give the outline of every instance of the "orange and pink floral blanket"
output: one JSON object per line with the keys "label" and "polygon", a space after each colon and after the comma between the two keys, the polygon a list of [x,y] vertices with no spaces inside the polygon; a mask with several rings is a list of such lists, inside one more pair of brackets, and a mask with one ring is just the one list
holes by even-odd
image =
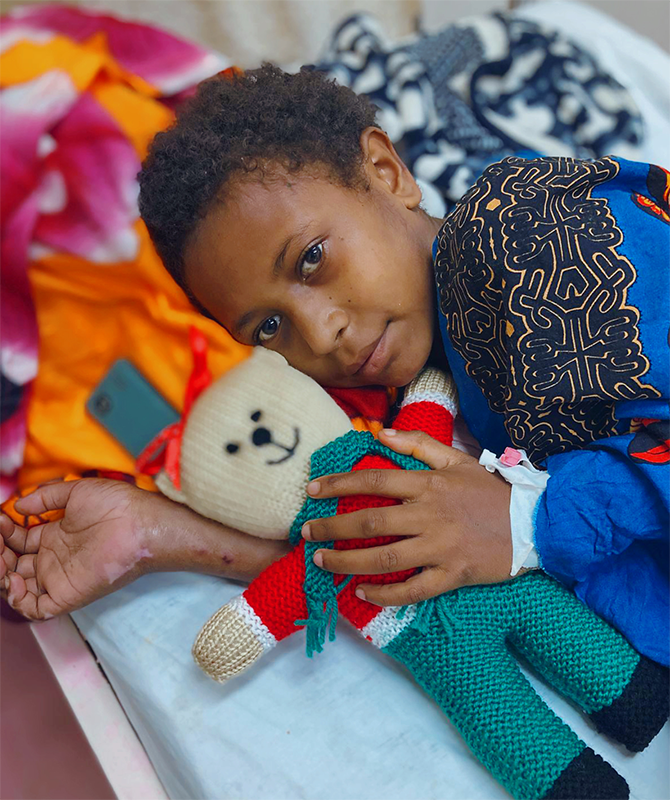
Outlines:
{"label": "orange and pink floral blanket", "polygon": [[0,42],[1,184],[2,327],[1,374],[2,379],[1,480],[0,500],[6,498],[14,489],[92,467],[134,472],[132,458],[84,410],[87,397],[115,360],[129,357],[174,406],[180,409],[191,362],[187,332],[194,320],[209,338],[211,369],[218,375],[244,357],[247,352],[211,321],[200,318],[161,266],[138,214],[136,175],[152,135],[172,122],[174,106],[201,80],[229,66],[221,57],[152,27],[68,7],[41,5],[22,8],[3,18]]}

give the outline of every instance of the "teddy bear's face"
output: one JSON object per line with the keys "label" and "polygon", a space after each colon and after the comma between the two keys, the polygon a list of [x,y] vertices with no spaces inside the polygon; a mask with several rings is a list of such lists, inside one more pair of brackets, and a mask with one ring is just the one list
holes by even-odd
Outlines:
{"label": "teddy bear's face", "polygon": [[171,497],[185,503],[198,512],[225,524],[264,538],[286,538],[291,524],[305,500],[312,453],[328,442],[352,430],[350,420],[316,382],[295,370],[278,354],[258,348],[251,357],[218,380],[198,398],[187,421],[183,437],[180,464],[181,492],[177,493],[163,474],[158,481],[160,488]]}
{"label": "teddy bear's face", "polygon": [[[259,408],[249,415],[250,422],[245,426],[245,424],[232,426],[231,435],[238,433],[240,441],[230,441],[225,444],[225,452],[241,461],[259,461],[268,466],[277,466],[285,463],[290,459],[304,457],[304,448],[300,449],[300,429],[298,425],[293,425],[286,442],[280,441],[277,430],[273,431],[265,426],[273,415],[269,411],[264,412]],[[245,448],[251,448],[249,457],[245,459],[246,453]],[[262,452],[254,448],[267,448]],[[275,425],[281,421],[274,420]],[[288,439],[293,439],[289,444]]]}

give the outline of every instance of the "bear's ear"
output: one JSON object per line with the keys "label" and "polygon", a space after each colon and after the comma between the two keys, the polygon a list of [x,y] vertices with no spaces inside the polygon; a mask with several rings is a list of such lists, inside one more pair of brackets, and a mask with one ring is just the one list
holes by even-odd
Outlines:
{"label": "bear's ear", "polygon": [[176,502],[187,505],[187,496],[181,491],[176,489],[176,488],[165,471],[166,470],[161,470],[155,477],[155,482],[161,492],[170,499]]}
{"label": "bear's ear", "polygon": [[277,352],[273,351],[261,346],[258,346],[254,348],[251,358],[260,363],[274,364],[277,366],[288,366],[288,362],[282,355]]}

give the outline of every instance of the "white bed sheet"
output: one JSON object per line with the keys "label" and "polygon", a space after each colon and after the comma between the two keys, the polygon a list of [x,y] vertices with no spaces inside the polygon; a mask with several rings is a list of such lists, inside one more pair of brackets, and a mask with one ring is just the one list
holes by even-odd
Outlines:
{"label": "white bed sheet", "polygon": [[[197,799],[292,800],[493,800],[509,796],[476,761],[441,712],[399,667],[340,623],[337,641],[312,660],[305,658],[303,633],[283,643],[246,675],[222,688],[200,673],[190,658],[190,647],[201,625],[214,611],[242,589],[233,583],[200,575],[152,575],[72,615],[95,652],[170,797]],[[544,2],[522,7],[522,16],[558,25],[596,51],[603,62],[631,91],[646,120],[647,138],[639,153],[620,154],[670,166],[670,100],[667,81],[670,70],[670,57],[653,43],[590,8],[571,2]],[[603,755],[629,781],[633,800],[666,800],[670,795],[670,729],[668,724],[644,753],[632,756],[595,733],[578,711],[531,678],[547,701],[595,751]]]}
{"label": "white bed sheet", "polygon": [[[201,674],[190,658],[190,648],[202,621],[241,590],[239,585],[211,577],[182,574],[150,576],[74,614],[77,625],[91,644],[140,738],[170,798],[234,798],[238,800],[438,800],[492,800],[509,797],[473,757],[441,711],[399,667],[342,623],[337,638],[321,655],[308,660],[304,654],[304,635],[298,634],[281,644],[246,674],[222,687]],[[577,710],[532,679],[546,700],[591,747],[612,763],[629,782],[634,800],[662,800],[670,796],[670,731],[667,725],[646,751],[633,757],[598,735]]]}

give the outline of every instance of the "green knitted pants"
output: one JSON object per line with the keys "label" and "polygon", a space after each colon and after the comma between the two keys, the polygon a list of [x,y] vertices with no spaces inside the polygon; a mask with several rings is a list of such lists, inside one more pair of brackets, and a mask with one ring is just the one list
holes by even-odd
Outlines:
{"label": "green knitted pants", "polygon": [[[591,714],[607,707],[622,694],[641,659],[624,638],[582,604],[573,594],[539,571],[496,586],[467,587],[437,598],[431,611],[406,629],[383,650],[408,668],[425,690],[437,701],[478,758],[516,799],[549,797],[558,778],[584,749],[585,744],[539,697],[519,669],[512,651],[520,651],[547,682]],[[618,778],[610,766],[600,761],[604,768]]]}

